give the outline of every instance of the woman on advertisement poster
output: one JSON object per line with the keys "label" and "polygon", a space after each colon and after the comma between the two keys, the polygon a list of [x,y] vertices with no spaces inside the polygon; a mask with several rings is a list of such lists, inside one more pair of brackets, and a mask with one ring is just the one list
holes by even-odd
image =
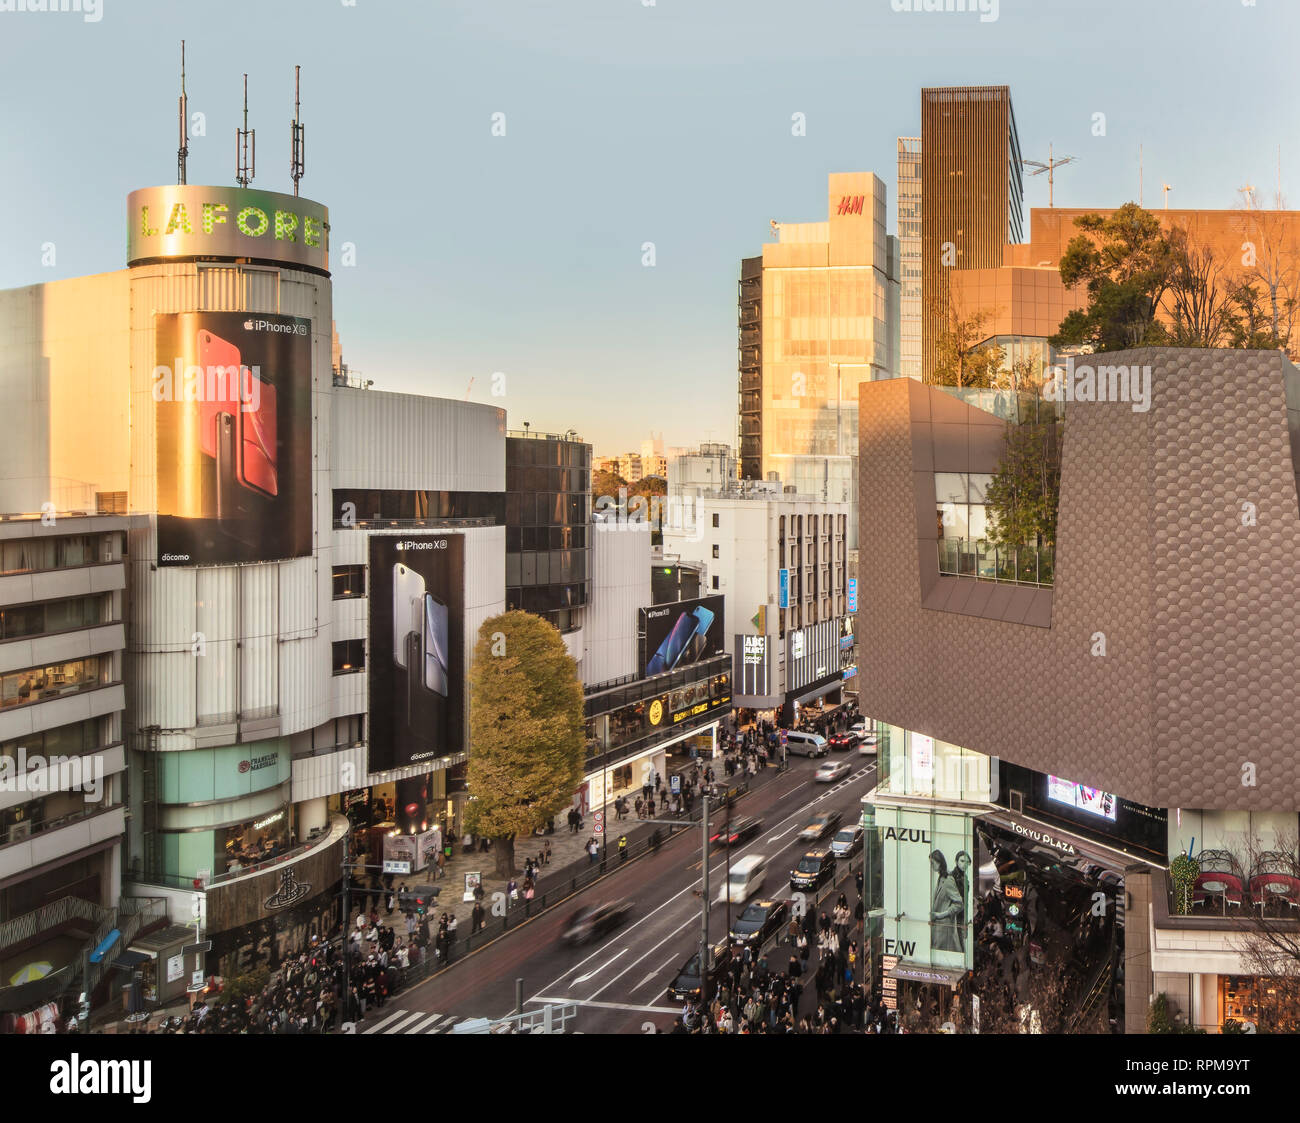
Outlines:
{"label": "woman on advertisement poster", "polygon": [[965,903],[954,876],[949,873],[944,855],[937,848],[929,855],[932,874],[934,878],[931,911],[931,950],[951,951],[960,953],[964,951],[961,935],[964,928]]}

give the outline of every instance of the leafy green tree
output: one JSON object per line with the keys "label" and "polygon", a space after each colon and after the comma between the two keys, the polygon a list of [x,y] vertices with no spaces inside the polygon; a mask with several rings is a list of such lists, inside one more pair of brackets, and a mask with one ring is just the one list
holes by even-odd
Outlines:
{"label": "leafy green tree", "polygon": [[628,488],[627,482],[618,474],[605,469],[598,469],[592,473],[592,497],[593,505],[601,496],[607,496],[615,500],[619,499],[620,489]]}
{"label": "leafy green tree", "polygon": [[986,493],[986,501],[990,521],[989,538],[997,546],[1011,548],[1054,544],[1059,498],[1061,462],[1060,457],[1061,437],[1059,421],[1008,424],[1006,432],[1005,450]]}
{"label": "leafy green tree", "polygon": [[1085,285],[1088,296],[1088,308],[1069,312],[1050,341],[1053,347],[1082,346],[1097,352],[1166,342],[1168,334],[1155,316],[1179,266],[1179,256],[1156,216],[1130,201],[1107,217],[1092,212],[1076,219],[1076,226],[1083,232],[1071,240],[1059,264],[1060,277],[1068,288]]}
{"label": "leafy green tree", "polygon": [[507,878],[515,874],[514,839],[530,834],[571,803],[573,793],[581,785],[585,760],[584,696],[574,659],[568,654],[559,632],[550,623],[528,612],[511,611],[490,618],[481,626],[469,677],[471,749],[467,772],[468,799],[465,820],[468,831],[494,839],[497,877]]}
{"label": "leafy green tree", "polygon": [[1005,361],[1004,348],[988,342],[988,326],[990,314],[982,311],[965,316],[953,305],[946,310],[944,327],[936,341],[937,356],[934,377],[935,384],[969,388],[989,388],[993,386]]}

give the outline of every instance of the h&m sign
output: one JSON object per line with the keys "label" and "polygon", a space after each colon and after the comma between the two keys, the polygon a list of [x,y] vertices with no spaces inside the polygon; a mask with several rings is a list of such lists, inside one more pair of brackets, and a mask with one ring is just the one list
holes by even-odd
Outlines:
{"label": "h&m sign", "polygon": [[851,196],[847,195],[841,197],[836,214],[840,216],[847,215],[861,215],[863,212],[863,208],[865,196],[861,195]]}

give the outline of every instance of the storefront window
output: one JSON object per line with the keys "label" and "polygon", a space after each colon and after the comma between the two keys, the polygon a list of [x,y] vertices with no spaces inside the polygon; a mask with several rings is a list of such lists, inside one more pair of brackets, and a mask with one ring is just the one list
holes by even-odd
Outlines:
{"label": "storefront window", "polygon": [[292,847],[291,813],[287,807],[244,824],[217,830],[215,834],[215,870],[233,872],[275,858]]}
{"label": "storefront window", "polygon": [[878,746],[878,758],[881,763],[881,790],[895,794],[943,799],[988,802],[993,794],[990,757],[898,727],[887,726]]}

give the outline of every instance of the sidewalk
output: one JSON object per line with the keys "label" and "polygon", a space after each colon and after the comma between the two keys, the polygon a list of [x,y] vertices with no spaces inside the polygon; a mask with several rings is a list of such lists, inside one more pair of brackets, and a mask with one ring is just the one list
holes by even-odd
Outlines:
{"label": "sidewalk", "polygon": [[[603,842],[607,870],[617,865],[617,843],[620,835],[626,835],[630,844],[650,835],[655,827],[638,820],[632,806],[640,790],[627,793],[629,808],[627,817],[618,821],[612,800],[600,809],[604,814],[605,830],[603,836],[594,834],[594,813],[588,814],[580,831],[571,832],[562,815],[557,815],[556,830],[552,835],[531,835],[515,841],[515,865],[521,872],[527,857],[537,858],[548,838],[552,848],[551,862],[543,868],[535,889],[539,897],[549,889],[600,862],[592,863],[584,849],[591,836]],[[435,878],[432,870],[394,878],[394,892],[404,881],[409,888],[419,884],[435,884],[441,891],[430,913],[432,929],[443,912],[456,916],[459,937],[469,934],[473,901],[463,901],[466,873],[481,872],[485,906],[490,912],[495,892],[505,896],[507,881],[496,876],[496,850],[466,854],[458,839],[454,856],[445,864],[442,878]],[[381,893],[378,902],[380,923],[394,928],[404,940],[406,933],[405,918],[397,907],[389,916]],[[348,931],[367,906],[367,896],[374,896],[376,891],[353,887],[353,914],[348,919]],[[721,756],[714,760],[700,759],[701,771],[711,764],[720,784],[727,783]],[[777,770],[771,765],[751,779],[751,784],[763,783],[765,773],[774,776]],[[511,915],[523,909],[522,887],[519,900],[508,904]],[[692,764],[683,764],[676,772],[688,772]],[[523,872],[515,874],[515,880],[522,886]],[[729,782],[738,783],[743,778],[739,773]],[[656,818],[670,817],[657,809]],[[671,774],[664,776],[666,792]],[[698,794],[693,805],[698,807]]]}

